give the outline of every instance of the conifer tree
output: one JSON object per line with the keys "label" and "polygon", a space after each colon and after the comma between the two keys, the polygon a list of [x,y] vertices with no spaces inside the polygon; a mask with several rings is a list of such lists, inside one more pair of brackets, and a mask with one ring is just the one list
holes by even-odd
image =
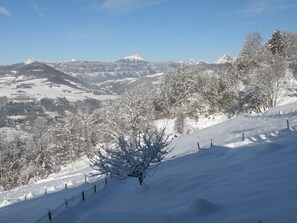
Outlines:
{"label": "conifer tree", "polygon": [[275,29],[273,33],[272,32],[272,36],[269,40],[268,43],[268,47],[272,53],[274,55],[278,54],[279,55],[284,56],[285,52],[285,46],[284,35],[279,31],[281,30]]}

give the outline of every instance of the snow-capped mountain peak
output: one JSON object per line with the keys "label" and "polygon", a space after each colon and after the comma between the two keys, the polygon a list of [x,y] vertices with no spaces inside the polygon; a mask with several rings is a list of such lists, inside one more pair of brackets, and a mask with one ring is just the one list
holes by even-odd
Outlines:
{"label": "snow-capped mountain peak", "polygon": [[137,53],[135,53],[135,54],[123,57],[123,60],[134,61],[144,61],[144,58],[142,57]]}
{"label": "snow-capped mountain peak", "polygon": [[193,59],[189,59],[189,60],[183,62],[184,64],[189,65],[195,65],[199,63],[197,61]]}
{"label": "snow-capped mountain peak", "polygon": [[231,64],[235,62],[236,58],[232,56],[228,55],[224,54],[226,55],[224,55],[214,62],[217,64],[231,63]]}
{"label": "snow-capped mountain peak", "polygon": [[24,64],[27,65],[37,61],[38,60],[33,59],[29,59],[25,61]]}

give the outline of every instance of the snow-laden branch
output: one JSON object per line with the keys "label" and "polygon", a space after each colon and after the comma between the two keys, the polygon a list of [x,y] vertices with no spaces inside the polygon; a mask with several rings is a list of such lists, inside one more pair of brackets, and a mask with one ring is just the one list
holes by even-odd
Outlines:
{"label": "snow-laden branch", "polygon": [[171,149],[168,149],[170,142],[164,133],[165,129],[161,131],[151,131],[147,130],[143,132],[139,132],[135,139],[126,140],[122,137],[119,138],[117,144],[115,148],[106,147],[102,146],[95,152],[96,156],[92,160],[92,167],[97,170],[101,173],[119,179],[125,179],[128,177],[134,177],[138,178],[141,185],[146,175],[147,169],[153,164],[157,164],[161,162],[164,158],[165,154],[169,153]]}

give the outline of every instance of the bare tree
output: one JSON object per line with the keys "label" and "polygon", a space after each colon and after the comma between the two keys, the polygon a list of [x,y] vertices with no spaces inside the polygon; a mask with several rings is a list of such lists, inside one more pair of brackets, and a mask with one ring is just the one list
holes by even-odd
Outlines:
{"label": "bare tree", "polygon": [[101,146],[96,152],[96,156],[92,160],[92,167],[97,170],[102,174],[113,177],[117,179],[125,179],[129,177],[137,177],[141,186],[146,175],[146,172],[151,165],[160,163],[164,158],[165,154],[169,153],[170,151],[168,148],[170,141],[165,137],[164,128],[161,132],[155,131],[149,131],[139,132],[136,138],[133,140],[130,139],[126,140],[122,137],[119,137],[117,145],[113,148]]}

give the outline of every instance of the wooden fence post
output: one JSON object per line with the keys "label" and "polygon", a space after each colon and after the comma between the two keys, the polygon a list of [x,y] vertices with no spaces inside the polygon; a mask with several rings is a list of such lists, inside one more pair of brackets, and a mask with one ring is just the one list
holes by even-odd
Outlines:
{"label": "wooden fence post", "polygon": [[49,221],[52,221],[52,215],[50,210],[48,210],[48,217]]}
{"label": "wooden fence post", "polygon": [[69,200],[65,199],[65,205],[67,209],[68,207],[68,201]]}
{"label": "wooden fence post", "polygon": [[83,190],[82,193],[82,200],[85,201],[85,194]]}
{"label": "wooden fence post", "polygon": [[290,128],[289,123],[288,117],[286,120],[287,125],[287,129],[289,129]]}
{"label": "wooden fence post", "polygon": [[94,185],[94,193],[96,193],[96,182]]}
{"label": "wooden fence post", "polygon": [[200,150],[200,145],[198,141],[197,144],[198,150]]}
{"label": "wooden fence post", "polygon": [[67,183],[66,181],[64,185],[65,189],[67,189]]}
{"label": "wooden fence post", "polygon": [[211,142],[210,146],[213,147],[213,138],[211,136]]}
{"label": "wooden fence post", "polygon": [[107,184],[107,178],[105,178],[105,187]]}
{"label": "wooden fence post", "polygon": [[245,139],[245,135],[243,131],[242,132],[242,141],[246,140]]}

